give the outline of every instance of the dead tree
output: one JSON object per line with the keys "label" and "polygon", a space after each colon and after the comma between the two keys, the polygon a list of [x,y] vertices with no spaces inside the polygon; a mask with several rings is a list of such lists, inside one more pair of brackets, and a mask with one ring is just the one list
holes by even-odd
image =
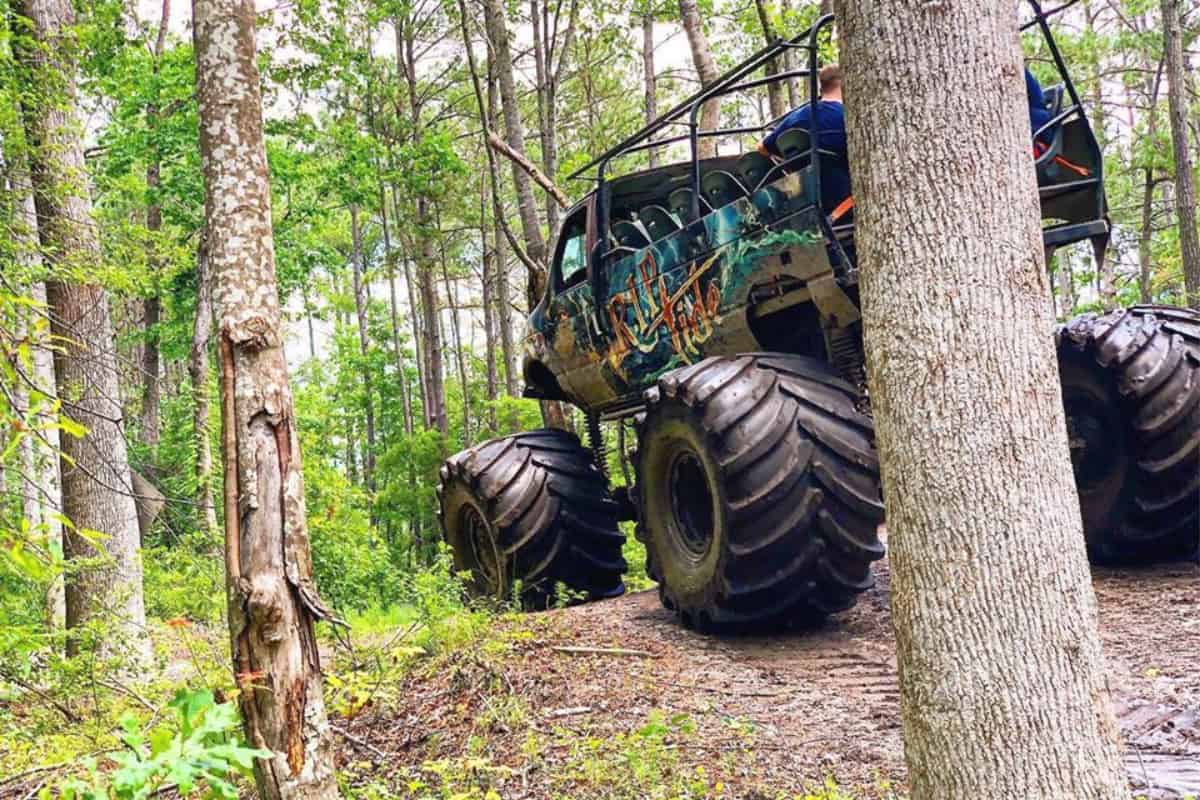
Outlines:
{"label": "dead tree", "polygon": [[300,448],[282,341],[258,71],[255,59],[254,5],[250,0],[193,0],[193,11],[201,153],[206,197],[206,250],[212,274],[220,361],[225,477],[226,573],[231,646],[247,740],[273,754],[256,762],[257,791],[266,800],[320,800],[337,797],[331,730],[325,714],[315,622],[332,618],[313,585]]}

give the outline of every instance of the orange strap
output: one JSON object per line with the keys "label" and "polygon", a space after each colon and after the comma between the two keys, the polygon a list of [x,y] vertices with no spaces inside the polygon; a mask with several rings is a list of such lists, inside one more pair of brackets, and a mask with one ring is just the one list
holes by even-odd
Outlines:
{"label": "orange strap", "polygon": [[855,202],[853,196],[847,196],[831,213],[831,220],[835,222],[855,207]]}
{"label": "orange strap", "polygon": [[[1075,164],[1061,156],[1055,156],[1051,161],[1070,170],[1083,177],[1091,177],[1091,172],[1088,168]],[[1048,148],[1042,141],[1034,140],[1034,152],[1035,158],[1044,153]]]}

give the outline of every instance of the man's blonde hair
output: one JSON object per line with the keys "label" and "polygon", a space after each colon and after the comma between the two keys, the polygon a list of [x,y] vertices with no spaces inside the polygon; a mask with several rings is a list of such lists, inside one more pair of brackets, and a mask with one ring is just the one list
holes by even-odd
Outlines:
{"label": "man's blonde hair", "polygon": [[827,64],[819,70],[818,77],[821,95],[824,95],[833,90],[841,89],[843,79],[842,72],[838,64]]}

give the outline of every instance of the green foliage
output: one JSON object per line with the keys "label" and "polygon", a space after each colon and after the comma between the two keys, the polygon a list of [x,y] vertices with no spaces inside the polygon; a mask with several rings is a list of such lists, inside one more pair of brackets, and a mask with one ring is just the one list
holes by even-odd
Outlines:
{"label": "green foliage", "polygon": [[[130,716],[122,718],[120,740],[127,750],[111,756],[117,769],[101,771],[92,757],[82,761],[86,776],[72,778],[62,783],[59,796],[64,800],[142,800],[172,787],[183,797],[195,796],[225,800],[236,800],[239,791],[230,778],[234,775],[251,776],[255,758],[270,757],[271,751],[246,747],[239,737],[240,720],[233,702],[216,703],[210,690],[182,691],[169,703],[178,716],[173,726],[161,726],[144,735],[137,720]],[[54,795],[47,790],[43,795],[47,800]]]}
{"label": "green foliage", "polygon": [[207,534],[192,531],[173,543],[148,547],[143,550],[143,580],[148,614],[157,619],[183,618],[199,623],[222,624],[225,613],[223,543],[209,538]]}

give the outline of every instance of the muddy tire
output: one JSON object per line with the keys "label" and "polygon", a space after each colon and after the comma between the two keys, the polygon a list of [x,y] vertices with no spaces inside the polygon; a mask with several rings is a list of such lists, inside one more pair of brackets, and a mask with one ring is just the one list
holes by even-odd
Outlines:
{"label": "muddy tire", "polygon": [[591,455],[573,434],[558,430],[540,430],[489,441],[451,457],[442,465],[438,488],[439,516],[444,536],[453,553],[456,569],[471,573],[470,589],[475,595],[510,600],[519,581],[521,605],[526,609],[545,608],[556,600],[556,591],[561,583],[571,591],[559,600],[600,599],[624,593],[622,578],[626,565],[621,553],[624,537],[618,528],[619,509]]}
{"label": "muddy tire", "polygon": [[1058,352],[1069,441],[1089,553],[1098,563],[1125,564],[1195,556],[1200,542],[1200,314],[1192,310],[1161,306],[1139,306],[1098,316],[1091,314],[1076,318],[1058,330]]}
{"label": "muddy tire", "polygon": [[884,516],[871,419],[856,411],[857,391],[818,361],[782,353],[712,358],[662,376],[647,394],[649,409],[640,433],[637,462],[640,535],[659,583],[662,602],[692,628],[732,632],[807,623],[852,606],[859,594],[873,585],[870,563],[885,554],[876,532]]}

